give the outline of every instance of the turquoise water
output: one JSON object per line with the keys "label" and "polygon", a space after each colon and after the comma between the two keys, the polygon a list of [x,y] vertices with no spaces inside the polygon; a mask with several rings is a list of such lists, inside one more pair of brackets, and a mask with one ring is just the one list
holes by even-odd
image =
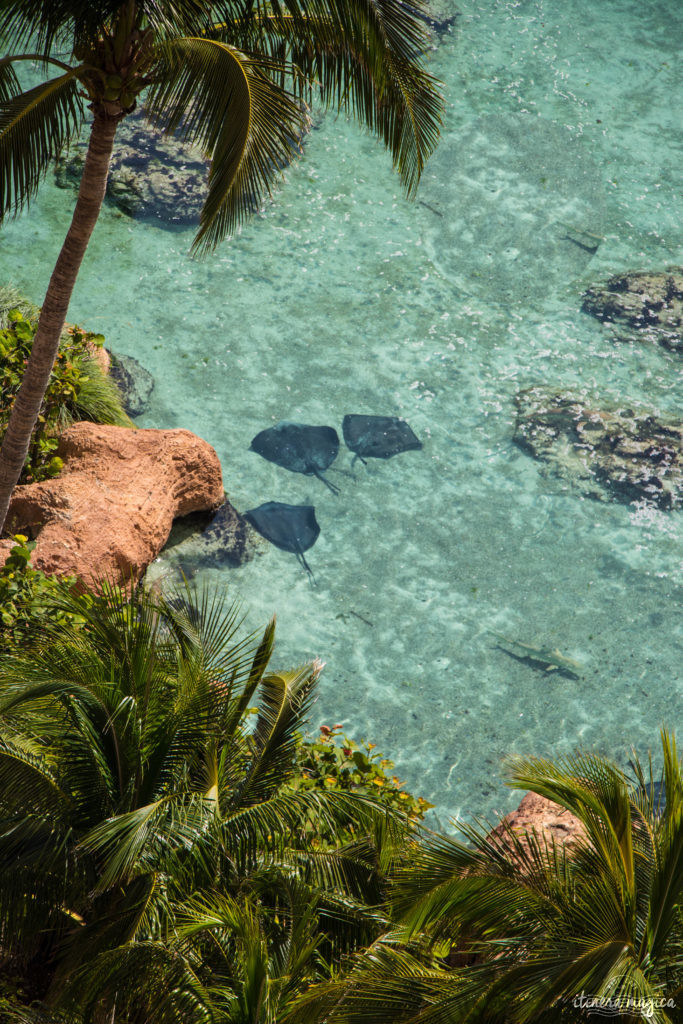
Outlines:
{"label": "turquoise water", "polygon": [[[204,263],[188,257],[191,231],[133,222],[109,208],[102,215],[72,303],[70,317],[104,333],[112,350],[136,356],[157,382],[143,426],[188,428],[213,443],[222,461],[226,493],[240,511],[270,500],[315,504],[322,535],[307,556],[317,579],[313,588],[294,557],[266,544],[239,570],[201,563],[192,542],[175,546],[150,571],[170,580],[179,571],[228,586],[242,601],[254,626],[278,614],[277,664],[286,667],[317,655],[327,662],[311,724],[338,723],[392,756],[411,789],[434,802],[442,825],[450,815],[503,812],[520,799],[500,782],[506,754],[566,755],[581,747],[627,760],[631,748],[655,746],[660,724],[680,725],[683,636],[680,514],[584,498],[513,445],[514,395],[520,388],[545,384],[578,390],[604,402],[624,398],[681,418],[681,357],[648,343],[615,343],[605,327],[579,312],[584,287],[618,271],[681,264],[683,129],[680,116],[683,10],[677,1],[459,2],[459,17],[430,53],[430,68],[446,82],[447,116],[441,145],[428,168],[416,203],[406,203],[381,147],[342,119],[323,117],[272,205]],[[290,474],[247,451],[253,435],[282,419],[337,427],[348,412],[405,416],[424,449],[354,467],[344,447],[329,476],[342,490],[337,498],[314,478]],[[33,209],[0,235],[0,274],[40,300],[66,227],[72,195],[47,183]],[[579,680],[535,670],[503,653],[491,632],[560,650],[585,664]],[[567,226],[605,237],[594,256],[565,238]]]}

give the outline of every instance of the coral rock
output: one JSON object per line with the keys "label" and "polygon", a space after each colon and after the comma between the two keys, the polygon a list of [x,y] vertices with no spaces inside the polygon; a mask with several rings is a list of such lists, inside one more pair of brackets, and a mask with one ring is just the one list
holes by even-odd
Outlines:
{"label": "coral rock", "polygon": [[[683,352],[683,268],[672,267],[663,272],[628,272],[614,276],[603,286],[593,286],[584,293],[582,309],[602,321],[640,332],[646,337],[651,337],[665,347],[671,350]],[[629,341],[635,334],[617,334],[616,338]]]}
{"label": "coral rock", "polygon": [[[174,518],[196,511],[217,508],[224,500],[221,466],[213,447],[187,430],[139,430],[81,422],[67,429],[60,438],[58,453],[65,463],[59,478],[15,488],[6,524],[6,532],[26,534],[37,541],[31,564],[49,573],[77,576],[88,586],[100,579],[137,580],[166,543]],[[12,543],[3,541],[2,550],[7,551]]]}
{"label": "coral rock", "polygon": [[604,405],[598,409],[580,397],[540,387],[523,390],[515,397],[518,413],[514,440],[526,452],[548,463],[559,476],[577,485],[590,497],[604,499],[609,496],[623,502],[642,501],[665,510],[680,507],[683,502],[683,421],[663,421],[650,412],[626,407],[610,408]]}

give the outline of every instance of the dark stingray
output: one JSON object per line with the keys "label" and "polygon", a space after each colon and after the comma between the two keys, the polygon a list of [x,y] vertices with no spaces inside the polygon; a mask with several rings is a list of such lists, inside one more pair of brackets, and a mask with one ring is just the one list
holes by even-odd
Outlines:
{"label": "dark stingray", "polygon": [[306,505],[295,506],[277,502],[268,502],[256,508],[245,512],[244,517],[262,536],[282,550],[294,553],[307,572],[312,575],[311,569],[305,559],[303,553],[313,546],[321,531],[316,519],[314,507]]}
{"label": "dark stingray", "polygon": [[387,459],[401,452],[422,449],[422,444],[405,421],[395,417],[349,414],[344,417],[342,426],[344,439],[347,446],[363,463],[367,457]]}
{"label": "dark stingray", "polygon": [[315,475],[336,495],[340,490],[330,483],[323,475],[323,471],[327,469],[337,456],[339,448],[339,439],[335,429],[327,426],[313,426],[284,421],[264,430],[255,436],[250,445],[250,450],[254,451],[269,461],[289,470],[307,475]]}

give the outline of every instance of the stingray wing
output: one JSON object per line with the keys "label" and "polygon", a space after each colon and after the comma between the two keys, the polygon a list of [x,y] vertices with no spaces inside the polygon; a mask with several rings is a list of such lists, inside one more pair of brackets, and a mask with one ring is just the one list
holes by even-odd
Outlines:
{"label": "stingray wing", "polygon": [[345,444],[361,458],[371,457],[387,459],[404,451],[421,449],[422,445],[406,421],[396,417],[376,416],[368,416],[357,414],[349,414],[344,417],[342,428]]}
{"label": "stingray wing", "polygon": [[299,555],[311,548],[319,536],[320,528],[315,516],[314,506],[294,506],[278,502],[269,502],[247,512],[243,515],[259,533],[280,549]]}

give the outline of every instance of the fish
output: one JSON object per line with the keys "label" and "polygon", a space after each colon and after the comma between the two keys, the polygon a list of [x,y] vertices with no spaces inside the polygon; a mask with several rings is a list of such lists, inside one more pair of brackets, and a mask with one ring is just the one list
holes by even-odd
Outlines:
{"label": "fish", "polygon": [[342,429],[345,443],[349,449],[355,453],[354,463],[357,457],[364,463],[367,457],[387,459],[402,452],[422,449],[422,444],[406,421],[395,417],[353,414],[347,414],[343,420]]}
{"label": "fish", "polygon": [[263,430],[253,438],[249,450],[286,469],[306,475],[315,475],[335,494],[339,494],[339,489],[325,478],[323,472],[334,462],[339,450],[339,438],[335,429],[328,426],[314,426],[286,421],[282,421],[274,426]]}
{"label": "fish", "polygon": [[560,240],[566,240],[571,242],[588,253],[594,254],[605,239],[604,236],[583,229],[577,228],[569,224],[562,222],[557,222],[559,226],[565,229],[565,234],[560,236]]}
{"label": "fish", "polygon": [[520,660],[528,659],[544,666],[546,672],[558,671],[573,678],[579,678],[578,673],[584,669],[583,664],[563,654],[556,648],[551,649],[522,642],[508,638],[494,631],[488,631],[500,641],[519,650],[522,654],[514,654],[508,651],[504,652]]}
{"label": "fish", "polygon": [[265,538],[280,549],[295,554],[302,567],[313,577],[312,571],[303,554],[314,545],[320,533],[320,527],[316,519],[314,506],[305,505],[295,506],[277,502],[268,502],[244,513],[244,518]]}

